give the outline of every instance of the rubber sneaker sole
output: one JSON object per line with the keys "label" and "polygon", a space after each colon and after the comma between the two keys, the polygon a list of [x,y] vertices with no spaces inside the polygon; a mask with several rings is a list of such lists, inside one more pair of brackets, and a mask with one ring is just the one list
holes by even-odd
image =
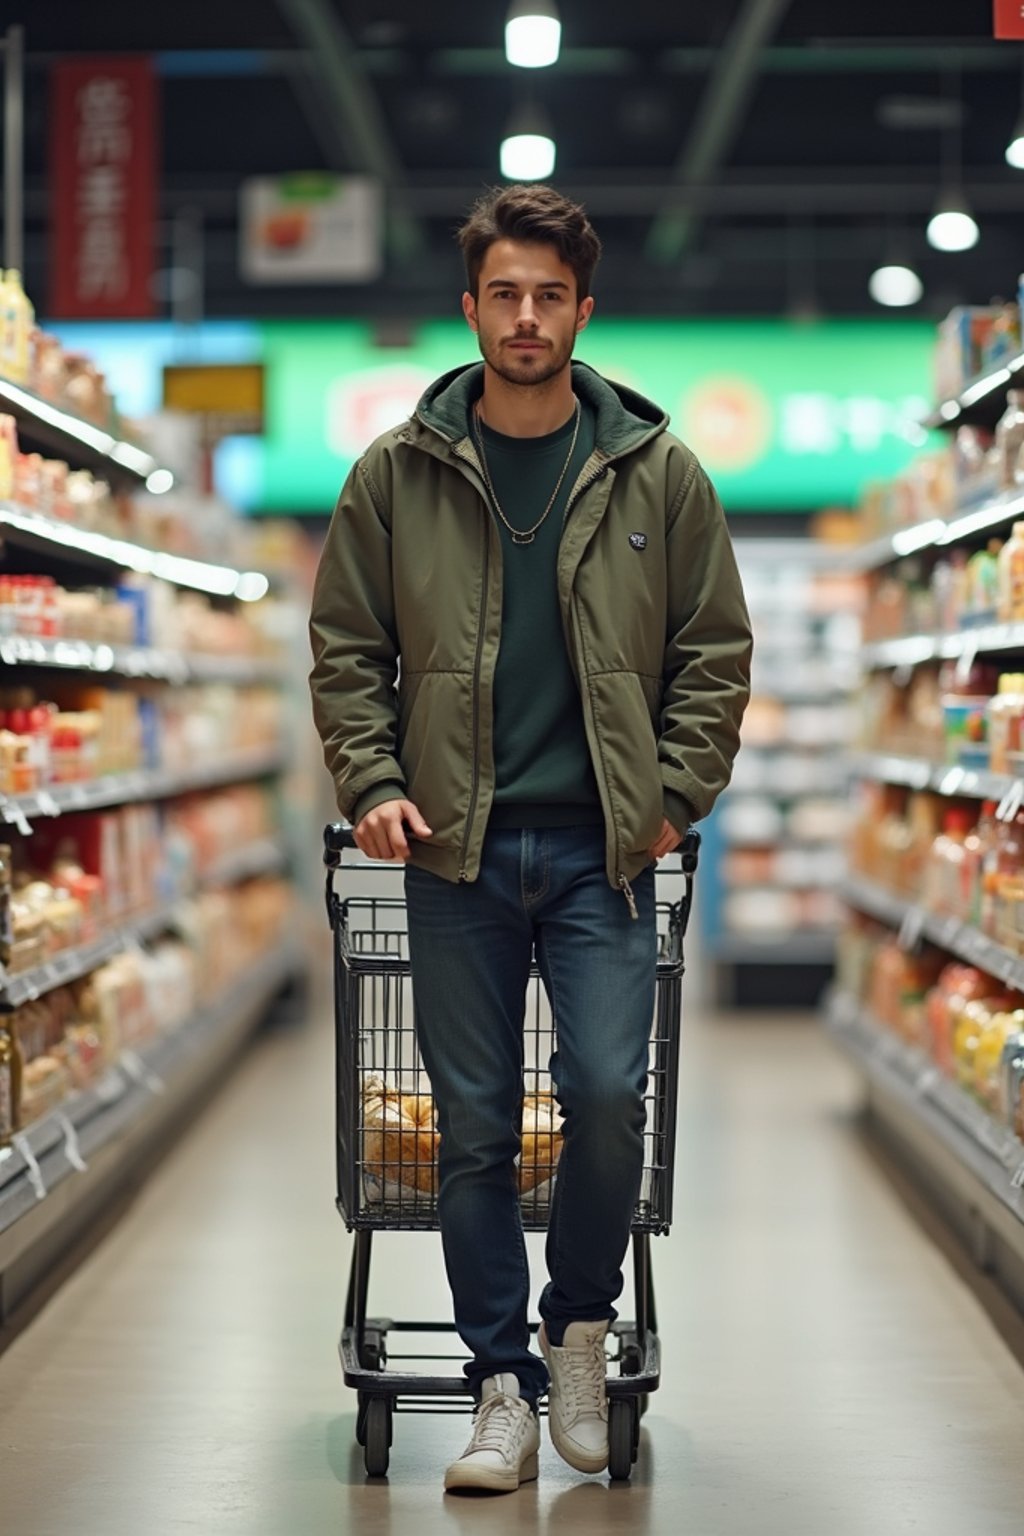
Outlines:
{"label": "rubber sneaker sole", "polygon": [[516,1491],[523,1483],[537,1480],[539,1475],[539,1453],[534,1453],[526,1458],[519,1469],[511,1468],[505,1472],[493,1467],[473,1465],[469,1462],[455,1462],[447,1469],[444,1485],[446,1491],[477,1490],[504,1493]]}

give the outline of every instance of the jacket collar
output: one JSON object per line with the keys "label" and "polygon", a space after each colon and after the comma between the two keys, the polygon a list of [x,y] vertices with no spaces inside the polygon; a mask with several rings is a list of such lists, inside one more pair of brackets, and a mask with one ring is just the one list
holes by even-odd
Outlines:
{"label": "jacket collar", "polygon": [[[587,364],[574,361],[571,366],[573,387],[578,396],[593,408],[596,418],[596,448],[606,458],[616,458],[631,452],[667,428],[670,419],[659,407],[635,391],[606,379]],[[483,391],[484,367],[482,362],[463,365],[444,374],[424,392],[412,417],[412,442],[417,440],[417,429],[439,435],[451,444],[466,438],[469,409]]]}

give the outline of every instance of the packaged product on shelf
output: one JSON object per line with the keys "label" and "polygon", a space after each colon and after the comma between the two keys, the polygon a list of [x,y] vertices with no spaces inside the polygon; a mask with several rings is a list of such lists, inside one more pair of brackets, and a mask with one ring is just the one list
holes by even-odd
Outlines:
{"label": "packaged product on shelf", "polygon": [[951,806],[944,812],[941,831],[933,843],[925,873],[924,890],[924,905],[934,913],[962,916],[964,905],[964,881],[967,853],[967,842],[975,823],[974,813],[965,807]]}
{"label": "packaged product on shelf", "polygon": [[989,765],[994,773],[1008,774],[1015,770],[1024,744],[1024,674],[1008,673],[1000,676],[996,696],[989,701],[988,712]]}
{"label": "packaged product on shelf", "polygon": [[995,444],[997,455],[1000,490],[1012,491],[1017,483],[1021,451],[1024,446],[1024,392],[1010,389],[1007,393],[1007,408],[997,424],[995,431]]}
{"label": "packaged product on shelf", "polygon": [[20,1062],[10,1018],[0,1014],[0,1147],[8,1144],[19,1127],[17,1109],[20,1099]]}
{"label": "packaged product on shelf", "polygon": [[1015,522],[1012,527],[1011,537],[1004,545],[999,556],[997,614],[1000,622],[1007,623],[1024,618],[1024,522]]}
{"label": "packaged product on shelf", "polygon": [[936,396],[940,401],[958,395],[984,368],[985,349],[997,324],[1003,319],[1003,305],[983,307],[963,306],[953,309],[939,327],[935,356],[935,380]]}
{"label": "packaged product on shelf", "polygon": [[0,501],[10,501],[14,499],[18,458],[18,442],[16,422],[10,415],[0,413]]}
{"label": "packaged product on shelf", "polygon": [[0,966],[10,967],[13,945],[13,922],[11,906],[13,894],[13,852],[10,845],[0,843]]}
{"label": "packaged product on shelf", "polygon": [[12,382],[24,385],[29,382],[30,339],[34,323],[34,310],[23,289],[21,272],[10,268],[3,276],[0,285],[0,373]]}

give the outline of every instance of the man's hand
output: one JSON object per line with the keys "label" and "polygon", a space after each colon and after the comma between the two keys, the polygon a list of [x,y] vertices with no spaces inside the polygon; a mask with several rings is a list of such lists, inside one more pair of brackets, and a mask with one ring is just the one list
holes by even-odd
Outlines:
{"label": "man's hand", "polygon": [[683,840],[682,836],[666,818],[663,821],[660,835],[649,851],[652,859],[658,860],[670,853],[680,846]]}
{"label": "man's hand", "polygon": [[359,849],[369,858],[390,862],[407,862],[410,854],[403,822],[408,822],[411,833],[421,839],[431,838],[432,833],[414,804],[408,800],[399,798],[382,803],[362,817],[354,830],[354,838]]}

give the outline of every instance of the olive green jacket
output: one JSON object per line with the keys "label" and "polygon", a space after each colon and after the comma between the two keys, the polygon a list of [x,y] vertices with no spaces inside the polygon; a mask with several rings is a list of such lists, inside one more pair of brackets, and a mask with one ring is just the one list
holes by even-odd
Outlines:
{"label": "olive green jacket", "polygon": [[[311,616],[313,711],[342,814],[353,823],[380,802],[401,793],[417,805],[434,836],[410,843],[412,862],[451,881],[476,879],[493,795],[492,688],[501,634],[502,546],[467,423],[470,403],[483,389],[483,365],[471,364],[443,376],[424,395],[411,419],[376,440],[351,470],[334,513],[316,579]],[[665,813],[673,821],[704,817],[729,780],[749,691],[750,627],[734,556],[718,497],[692,453],[667,430],[667,416],[643,397],[574,362],[573,386],[596,410],[596,445],[570,496],[558,558],[557,579],[569,657],[580,689],[586,729],[605,815],[608,880],[622,890],[647,865]]]}

